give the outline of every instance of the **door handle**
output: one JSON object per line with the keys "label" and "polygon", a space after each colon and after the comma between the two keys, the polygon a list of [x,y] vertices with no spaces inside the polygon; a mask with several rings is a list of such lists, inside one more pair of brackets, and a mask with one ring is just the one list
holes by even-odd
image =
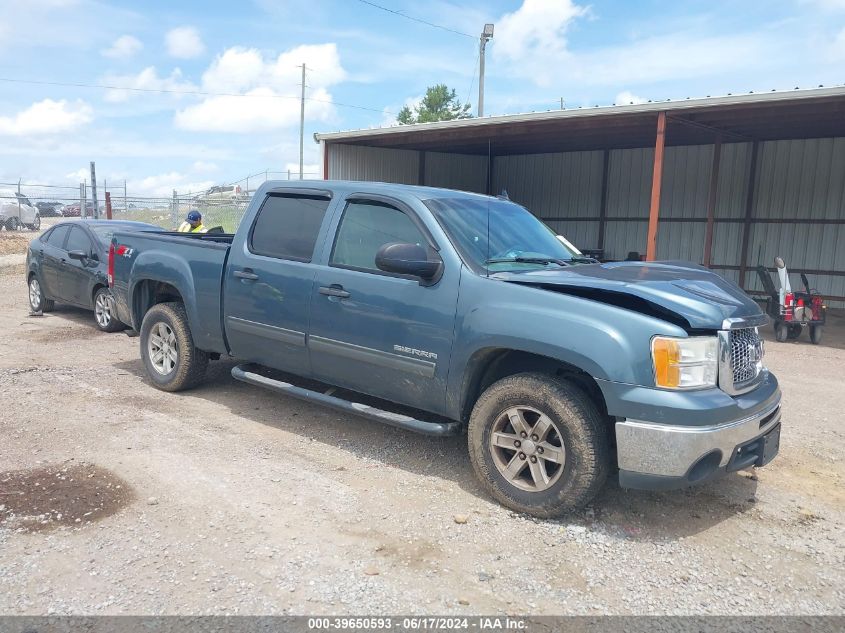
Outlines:
{"label": "door handle", "polygon": [[258,275],[251,271],[251,269],[245,269],[243,270],[237,270],[233,272],[234,276],[241,279],[254,281],[260,277]]}
{"label": "door handle", "polygon": [[327,287],[324,286],[319,288],[319,293],[326,296],[330,297],[347,298],[351,296],[349,292],[344,290],[342,286],[337,284],[332,285]]}

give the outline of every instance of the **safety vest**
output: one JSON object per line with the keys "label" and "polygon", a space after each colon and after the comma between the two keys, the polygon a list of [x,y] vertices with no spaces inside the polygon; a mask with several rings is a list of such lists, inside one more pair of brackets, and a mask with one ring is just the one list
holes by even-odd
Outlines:
{"label": "safety vest", "polygon": [[188,232],[197,233],[195,232],[204,233],[207,231],[203,224],[199,224],[196,228],[192,228],[189,222],[184,222],[178,227],[178,232]]}

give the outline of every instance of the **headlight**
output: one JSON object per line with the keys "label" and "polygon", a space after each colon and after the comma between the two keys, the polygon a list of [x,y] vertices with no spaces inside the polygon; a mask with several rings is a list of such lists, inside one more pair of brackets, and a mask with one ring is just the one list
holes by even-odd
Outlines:
{"label": "headlight", "polygon": [[718,337],[700,337],[678,338],[655,336],[651,345],[656,387],[671,389],[693,389],[717,385],[718,349]]}

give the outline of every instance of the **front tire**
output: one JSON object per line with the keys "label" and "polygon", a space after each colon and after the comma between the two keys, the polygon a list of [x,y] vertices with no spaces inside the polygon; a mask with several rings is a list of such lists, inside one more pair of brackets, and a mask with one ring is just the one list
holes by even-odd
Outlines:
{"label": "front tire", "polygon": [[17,217],[12,217],[7,220],[6,225],[6,231],[17,231],[19,226],[19,222]]}
{"label": "front tire", "polygon": [[810,326],[810,339],[813,344],[817,345],[821,343],[822,337],[822,326]]}
{"label": "front tire", "polygon": [[473,467],[483,486],[492,497],[508,508],[542,518],[556,517],[585,505],[596,495],[606,480],[610,464],[608,430],[605,421],[593,401],[577,386],[548,375],[536,373],[524,373],[502,379],[488,388],[477,401],[471,415],[468,430],[469,453]]}
{"label": "front tire", "polygon": [[173,392],[192,388],[204,379],[210,355],[194,346],[184,305],[177,302],[155,304],[146,314],[142,323],[140,335],[141,355],[148,375],[155,386],[161,390]]}
{"label": "front tire", "polygon": [[787,339],[796,339],[800,337],[802,330],[802,326],[799,324],[789,324],[787,331]]}
{"label": "front tire", "polygon": [[788,337],[788,326],[785,322],[779,321],[774,324],[775,333],[775,337],[778,342],[785,342]]}
{"label": "front tire", "polygon": [[118,320],[115,315],[114,304],[112,294],[108,288],[99,288],[94,297],[94,310],[95,324],[98,329],[104,332],[110,333],[119,331],[125,327],[123,323]]}
{"label": "front tire", "polygon": [[41,222],[40,214],[36,213],[32,223],[25,226],[32,231],[36,231],[40,230]]}

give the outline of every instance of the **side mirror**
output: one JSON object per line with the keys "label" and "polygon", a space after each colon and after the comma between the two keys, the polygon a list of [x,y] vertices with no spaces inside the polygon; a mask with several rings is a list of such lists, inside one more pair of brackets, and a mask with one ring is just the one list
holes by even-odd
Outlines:
{"label": "side mirror", "polygon": [[389,243],[382,246],[378,251],[375,258],[376,266],[382,271],[415,276],[427,281],[434,279],[440,271],[443,262],[437,255],[435,260],[430,259],[427,248],[415,244],[407,243]]}
{"label": "side mirror", "polygon": [[93,252],[86,257],[92,262],[100,263],[99,262],[99,255],[95,252],[91,251]]}
{"label": "side mirror", "polygon": [[79,250],[68,251],[68,257],[75,260],[82,261],[88,259],[89,255],[83,251]]}

